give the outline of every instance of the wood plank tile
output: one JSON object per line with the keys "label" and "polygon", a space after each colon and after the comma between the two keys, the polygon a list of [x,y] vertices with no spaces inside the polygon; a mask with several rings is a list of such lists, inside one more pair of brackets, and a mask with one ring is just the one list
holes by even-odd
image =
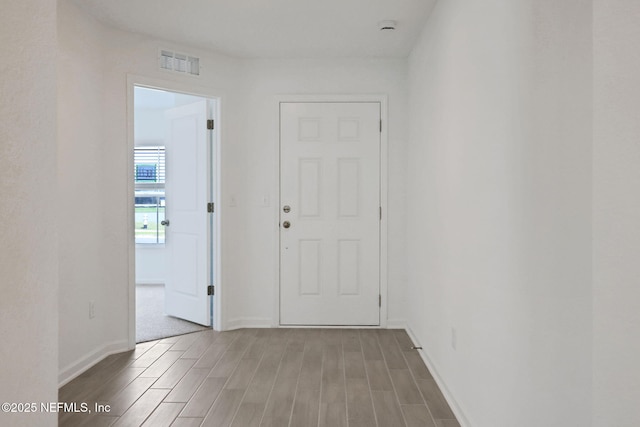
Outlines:
{"label": "wood plank tile", "polygon": [[389,376],[386,365],[383,360],[367,360],[365,363],[366,370],[369,380],[371,390],[378,391],[393,391],[394,389]]}
{"label": "wood plank tile", "polygon": [[171,426],[173,422],[180,412],[181,412],[185,405],[184,403],[160,403],[151,415],[147,419],[143,425],[143,427],[167,427]]}
{"label": "wood plank tile", "polygon": [[402,352],[409,351],[416,351],[411,348],[414,344],[405,330],[402,329],[392,330],[392,331],[397,341],[400,348]]}
{"label": "wood plank tile", "polygon": [[268,336],[259,336],[254,338],[252,343],[251,343],[243,356],[243,359],[260,359],[265,350],[266,346],[268,342]]}
{"label": "wood plank tile", "polygon": [[451,420],[435,420],[436,426],[437,427],[461,427],[458,421],[454,419],[449,419]]}
{"label": "wood plank tile", "polygon": [[102,414],[88,413],[66,413],[58,412],[58,427],[81,427],[88,426],[86,427],[101,426],[108,426],[117,421],[118,417],[106,417]]}
{"label": "wood plank tile", "polygon": [[130,367],[142,367],[147,368],[153,364],[159,357],[171,348],[172,344],[157,344],[154,346],[137,359],[130,364]]}
{"label": "wood plank tile", "polygon": [[181,351],[168,351],[163,354],[140,375],[140,377],[149,377],[158,378],[162,376],[180,357],[184,353]]}
{"label": "wood plank tile", "polygon": [[292,333],[293,329],[289,328],[272,328],[265,332],[269,338],[269,343],[272,345],[284,345],[287,341],[290,334]]}
{"label": "wood plank tile", "polygon": [[343,352],[362,352],[362,347],[361,347],[359,330],[355,329],[344,329],[341,334],[342,336],[342,342]]}
{"label": "wood plank tile", "polygon": [[291,426],[298,426],[302,427],[309,426],[317,426],[319,419],[320,389],[319,388],[301,388],[299,386],[295,396],[293,411],[291,417]]}
{"label": "wood plank tile", "polygon": [[376,423],[372,424],[368,421],[364,422],[354,421],[348,421],[348,423],[349,427],[371,427],[377,425],[375,424]]}
{"label": "wood plank tile", "polygon": [[254,375],[248,387],[244,402],[259,404],[264,406],[262,410],[266,407],[266,403],[273,386],[281,360],[284,354],[284,348],[279,345],[274,346],[268,346],[255,374]]}
{"label": "wood plank tile", "polygon": [[373,405],[368,385],[367,380],[363,378],[347,378],[346,383],[347,409],[348,419],[349,425],[358,424],[371,426],[376,424]]}
{"label": "wood plank tile", "polygon": [[205,379],[209,373],[209,369],[197,369],[191,368],[173,389],[164,400],[166,402],[188,402],[192,397]]}
{"label": "wood plank tile", "polygon": [[251,343],[253,343],[253,339],[255,336],[256,331],[249,329],[236,330],[236,337],[230,345],[228,349],[230,351],[237,351],[244,352]]}
{"label": "wood plank tile", "polygon": [[152,386],[152,388],[166,388],[171,389],[175,387],[178,383],[191,368],[195,364],[196,360],[192,359],[184,359],[180,358],[168,369],[164,373]]}
{"label": "wood plank tile", "polygon": [[296,351],[292,350],[286,352],[281,361],[274,385],[268,399],[266,408],[261,422],[261,426],[270,426],[275,427],[288,425],[294,401],[297,381],[301,367],[303,355],[302,351]]}
{"label": "wood plank tile", "polygon": [[322,329],[321,335],[323,342],[327,345],[332,345],[336,346],[341,347],[342,343],[342,332],[338,329]]}
{"label": "wood plank tile", "polygon": [[365,360],[383,360],[383,356],[378,343],[378,339],[375,330],[359,330],[360,338],[363,352]]}
{"label": "wood plank tile", "polygon": [[405,424],[401,409],[397,401],[397,398],[394,391],[372,391],[373,402],[378,424],[381,427],[404,427]]}
{"label": "wood plank tile", "polygon": [[130,363],[132,352],[127,352],[108,356],[67,384],[60,389],[58,393],[59,400],[64,402],[81,401],[85,401],[95,389],[103,385]]}
{"label": "wood plank tile", "polygon": [[259,427],[266,405],[265,403],[255,403],[243,401],[240,406],[231,425],[233,427]]}
{"label": "wood plank tile", "polygon": [[386,363],[389,369],[403,369],[407,368],[407,365],[393,333],[391,330],[377,330],[380,346]]}
{"label": "wood plank tile", "polygon": [[423,404],[424,402],[412,377],[408,369],[390,369],[389,372],[400,404]]}
{"label": "wood plank tile", "polygon": [[333,403],[321,403],[318,427],[347,427],[346,406],[344,402],[337,402]]}
{"label": "wood plank tile", "polygon": [[233,373],[225,386],[225,389],[245,390],[248,386],[255,373],[259,363],[259,359],[252,359],[242,359]]}
{"label": "wood plank tile", "polygon": [[217,334],[214,334],[213,331],[206,331],[205,333],[201,333],[199,339],[190,346],[180,358],[193,359],[198,359],[203,356],[205,352],[215,341],[217,337]]}
{"label": "wood plank tile", "polygon": [[345,392],[343,358],[341,350],[337,345],[327,345],[324,349],[322,372],[322,386],[321,403],[345,402]]}
{"label": "wood plank tile", "polygon": [[323,344],[316,340],[314,341],[305,343],[305,348],[303,356],[303,361],[298,380],[298,389],[310,389],[319,390],[321,385],[322,375]]}
{"label": "wood plank tile", "polygon": [[430,413],[425,405],[401,405],[406,421],[407,427],[436,427]]}
{"label": "wood plank tile", "polygon": [[257,426],[298,427],[310,426],[389,427],[399,426],[460,427],[417,351],[405,348],[412,343],[404,330],[390,330],[274,328],[237,330],[219,333],[211,330],[138,345],[137,350],[109,356],[60,390],[59,395],[73,401],[95,402],[113,405],[110,414],[60,414],[58,419],[61,426],[99,426],[112,424],[176,426],[205,425],[247,427]]}
{"label": "wood plank tile", "polygon": [[113,425],[118,419],[118,417],[113,417],[102,414],[90,413],[92,414],[74,414],[82,416],[80,418],[76,418],[58,423],[59,427],[107,427]]}
{"label": "wood plank tile", "polygon": [[117,420],[113,427],[134,426],[140,426],[156,408],[168,393],[168,390],[158,389],[149,389]]}
{"label": "wood plank tile", "polygon": [[222,389],[226,380],[225,378],[206,378],[200,387],[187,403],[180,416],[185,417],[205,417],[211,407]]}
{"label": "wood plank tile", "polygon": [[230,344],[234,342],[238,337],[244,333],[242,329],[235,329],[237,330],[233,330],[223,331],[218,333],[218,337],[216,341],[223,344]]}
{"label": "wood plank tile", "polygon": [[[68,401],[86,402],[93,407],[95,403],[110,403],[111,398],[120,392],[138,376],[145,368],[125,368],[125,369],[114,374],[113,378],[102,385],[85,390],[86,394],[82,397],[74,397]],[[59,420],[60,424],[65,424],[69,419],[74,418],[71,413],[60,413]]]}
{"label": "wood plank tile", "polygon": [[150,342],[138,343],[136,344],[135,349],[131,351],[130,358],[131,360],[135,360],[137,359],[156,344],[157,344],[157,341],[148,341]]}
{"label": "wood plank tile", "polygon": [[363,356],[361,352],[345,352],[343,356],[344,356],[344,363],[345,375],[347,379],[351,378],[356,379],[366,379],[366,374]]}
{"label": "wood plank tile", "polygon": [[143,372],[146,368],[125,368],[125,369],[117,373],[112,380],[108,382],[102,387],[96,388],[95,401],[108,401],[111,399],[121,391]]}
{"label": "wood plank tile", "polygon": [[416,379],[433,379],[430,373],[420,355],[417,351],[411,351],[409,352],[403,352],[406,362],[413,374]]}
{"label": "wood plank tile", "polygon": [[190,417],[192,418],[184,417],[177,417],[171,425],[171,427],[198,427],[202,424],[203,418],[196,418]]}
{"label": "wood plank tile", "polygon": [[221,427],[226,427],[230,425],[237,410],[241,403],[242,398],[244,394],[244,390],[232,389],[223,389],[213,406],[205,418],[204,418],[202,426]]}
{"label": "wood plank tile", "polygon": [[112,399],[109,403],[111,406],[110,416],[120,416],[126,412],[133,403],[148,390],[155,380],[155,378],[136,378]]}
{"label": "wood plank tile", "polygon": [[238,365],[241,359],[244,352],[243,350],[238,351],[234,351],[228,350],[216,364],[209,374],[208,377],[219,378],[229,378],[232,374]]}
{"label": "wood plank tile", "polygon": [[176,335],[178,336],[173,336],[164,338],[159,340],[159,343],[162,344],[173,344],[177,343],[180,339],[182,335]]}
{"label": "wood plank tile", "polygon": [[294,401],[295,393],[295,384],[291,381],[285,381],[275,385],[267,403],[260,425],[264,427],[277,427],[285,425],[288,425]]}
{"label": "wood plank tile", "polygon": [[186,334],[181,336],[179,340],[171,347],[170,351],[181,351],[183,352],[189,349],[195,342],[199,340],[200,336],[196,333]]}
{"label": "wood plank tile", "polygon": [[229,344],[222,342],[223,338],[219,337],[204,353],[196,363],[195,362],[194,368],[200,369],[201,368],[207,368],[212,369],[227,350]]}
{"label": "wood plank tile", "polygon": [[431,413],[435,419],[455,419],[455,417],[442,393],[434,380],[424,379],[419,379],[417,382],[418,386]]}

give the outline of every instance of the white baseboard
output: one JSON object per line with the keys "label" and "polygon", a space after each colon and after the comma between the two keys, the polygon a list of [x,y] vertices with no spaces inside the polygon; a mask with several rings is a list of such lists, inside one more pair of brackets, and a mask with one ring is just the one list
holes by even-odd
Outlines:
{"label": "white baseboard", "polygon": [[[472,427],[472,424],[470,423],[463,410],[438,372],[434,364],[428,354],[425,348],[421,350],[417,350],[429,370],[438,386],[442,392],[446,400],[457,419],[461,427]],[[422,345],[413,332],[409,325],[405,325],[404,328],[414,344],[418,347]]]}
{"label": "white baseboard", "polygon": [[266,328],[277,327],[272,324],[272,318],[236,318],[235,319],[231,319],[224,322],[223,330],[233,330],[243,328]]}
{"label": "white baseboard", "polygon": [[61,370],[59,373],[59,387],[63,386],[93,366],[111,354],[127,351],[129,350],[126,339],[122,341],[116,341],[105,344],[101,347],[82,357]]}
{"label": "white baseboard", "polygon": [[[273,324],[271,318],[236,318],[225,321],[222,330],[233,330],[243,328],[266,328],[281,327],[281,325]],[[291,325],[285,325],[284,327],[289,327],[294,328],[298,327],[303,328],[340,328],[338,329],[347,328],[378,328],[378,326],[366,327],[368,326],[355,326],[351,327],[347,326],[315,326],[303,325],[299,326]],[[403,319],[391,319],[387,321],[386,329],[406,329],[406,321]]]}

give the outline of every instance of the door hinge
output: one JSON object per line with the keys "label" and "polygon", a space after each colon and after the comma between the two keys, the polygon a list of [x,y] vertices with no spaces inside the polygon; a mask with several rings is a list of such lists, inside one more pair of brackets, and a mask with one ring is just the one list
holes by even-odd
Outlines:
{"label": "door hinge", "polygon": [[382,207],[379,207],[379,217],[381,221],[382,218]]}
{"label": "door hinge", "polygon": [[380,118],[379,125],[379,130],[381,134],[382,131],[382,121]]}
{"label": "door hinge", "polygon": [[214,120],[212,119],[208,119],[207,122],[207,129],[209,130],[213,130],[214,128]]}
{"label": "door hinge", "polygon": [[215,295],[215,287],[213,285],[209,285],[207,288],[207,295]]}
{"label": "door hinge", "polygon": [[207,212],[210,213],[214,213],[214,204],[213,202],[209,202],[208,204],[207,202]]}
{"label": "door hinge", "polygon": [[381,294],[379,294],[379,307],[381,307]]}

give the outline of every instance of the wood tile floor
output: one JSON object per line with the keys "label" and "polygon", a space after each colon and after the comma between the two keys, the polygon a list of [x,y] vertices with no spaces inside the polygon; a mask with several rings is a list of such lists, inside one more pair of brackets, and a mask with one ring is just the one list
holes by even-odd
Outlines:
{"label": "wood tile floor", "polygon": [[[243,329],[225,332],[205,331],[139,344],[135,350],[110,356],[60,389],[59,400],[65,402],[86,403],[93,413],[60,413],[59,426],[192,426],[351,427],[392,427],[397,426],[460,427],[429,372],[405,332],[401,330],[327,329]],[[110,412],[96,414],[95,404],[110,405]]]}

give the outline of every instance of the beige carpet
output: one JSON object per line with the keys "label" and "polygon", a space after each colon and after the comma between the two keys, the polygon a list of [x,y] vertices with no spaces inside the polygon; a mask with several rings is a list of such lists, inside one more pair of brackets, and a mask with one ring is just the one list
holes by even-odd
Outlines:
{"label": "beige carpet", "polygon": [[164,285],[136,285],[136,342],[138,343],[204,330],[210,328],[187,321],[164,314]]}

